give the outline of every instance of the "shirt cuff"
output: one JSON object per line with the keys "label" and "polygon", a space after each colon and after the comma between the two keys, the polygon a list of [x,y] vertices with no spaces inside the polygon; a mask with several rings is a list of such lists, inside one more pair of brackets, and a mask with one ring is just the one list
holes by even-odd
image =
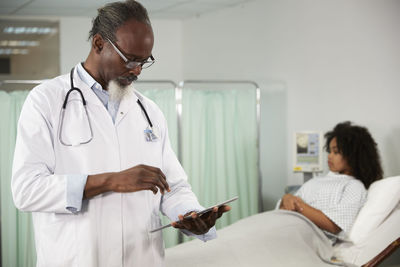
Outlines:
{"label": "shirt cuff", "polygon": [[[175,221],[179,220],[178,215],[180,214],[184,215],[188,212],[193,211],[197,212],[202,210],[205,208],[195,202],[192,202],[188,201],[190,202],[185,202],[178,204],[172,211],[171,209],[172,216],[172,220]],[[188,236],[192,236],[197,238],[205,242],[206,241],[214,239],[217,237],[215,225],[206,233],[201,235],[196,235],[186,230],[181,230],[181,232]]]}
{"label": "shirt cuff", "polygon": [[205,242],[213,239],[217,238],[217,235],[215,226],[211,227],[208,232],[204,234],[200,235],[196,235],[192,233],[189,231],[185,230],[181,230],[181,232],[188,236],[196,237],[197,238]]}
{"label": "shirt cuff", "polygon": [[170,212],[170,218],[172,221],[176,221],[179,220],[178,215],[184,215],[189,212],[193,211],[197,212],[202,210],[205,208],[201,206],[201,205],[194,201],[186,201],[176,205]]}
{"label": "shirt cuff", "polygon": [[67,202],[66,209],[73,213],[77,213],[81,210],[82,204],[83,194],[87,179],[88,175],[76,174],[72,175],[67,175]]}

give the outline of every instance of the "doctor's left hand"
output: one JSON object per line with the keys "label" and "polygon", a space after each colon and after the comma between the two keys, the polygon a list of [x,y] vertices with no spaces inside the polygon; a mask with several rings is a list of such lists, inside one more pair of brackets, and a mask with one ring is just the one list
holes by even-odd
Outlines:
{"label": "doctor's left hand", "polygon": [[[208,232],[210,228],[214,226],[217,219],[221,217],[223,213],[227,212],[232,208],[228,205],[224,205],[220,207],[215,207],[210,211],[200,216],[198,216],[196,212],[190,212],[184,215],[178,215],[180,221],[172,222],[172,226],[175,228],[188,230],[194,234],[199,235],[204,234]],[[190,218],[183,218],[189,216],[190,214]]]}

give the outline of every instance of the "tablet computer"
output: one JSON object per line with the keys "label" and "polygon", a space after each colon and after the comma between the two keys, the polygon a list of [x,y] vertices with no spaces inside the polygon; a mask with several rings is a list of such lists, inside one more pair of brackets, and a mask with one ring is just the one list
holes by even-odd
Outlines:
{"label": "tablet computer", "polygon": [[[210,211],[215,207],[220,207],[234,201],[238,199],[238,196],[235,197],[230,199],[215,205],[211,206],[210,207],[198,212],[197,213],[198,216],[200,216]],[[155,232],[169,227],[173,225],[171,223],[154,229],[148,232],[153,233]],[[188,219],[191,218],[191,215],[187,215],[189,216],[184,217],[184,219]]]}

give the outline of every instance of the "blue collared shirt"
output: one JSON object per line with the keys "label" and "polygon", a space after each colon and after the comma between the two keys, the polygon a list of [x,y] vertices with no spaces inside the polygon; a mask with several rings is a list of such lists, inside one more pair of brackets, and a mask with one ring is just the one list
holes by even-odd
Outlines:
{"label": "blue collared shirt", "polygon": [[77,73],[79,77],[84,83],[90,87],[97,96],[107,110],[110,115],[112,118],[114,123],[119,106],[120,102],[111,101],[110,98],[109,93],[106,89],[105,91],[100,84],[85,70],[82,64],[78,64],[77,69]]}

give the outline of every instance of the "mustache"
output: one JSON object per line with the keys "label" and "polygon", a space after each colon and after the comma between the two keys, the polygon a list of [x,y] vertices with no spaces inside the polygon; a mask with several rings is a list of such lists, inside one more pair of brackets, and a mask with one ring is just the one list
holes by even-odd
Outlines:
{"label": "mustache", "polygon": [[120,77],[116,78],[119,80],[125,80],[131,82],[135,82],[138,78],[138,76],[134,75],[128,75],[130,76]]}

